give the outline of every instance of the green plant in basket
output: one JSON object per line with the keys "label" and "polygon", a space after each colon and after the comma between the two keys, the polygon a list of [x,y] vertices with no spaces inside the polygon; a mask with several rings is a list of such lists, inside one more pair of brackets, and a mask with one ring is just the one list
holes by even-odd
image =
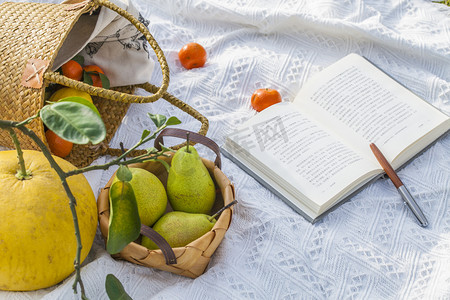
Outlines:
{"label": "green plant in basket", "polygon": [[[167,152],[172,150],[164,147],[159,151],[152,146],[144,154],[125,159],[131,151],[153,139],[165,127],[182,123],[176,117],[148,114],[156,126],[156,131],[145,130],[137,143],[118,157],[102,165],[94,165],[78,169],[64,159],[52,156],[45,144],[35,133],[25,126],[39,117],[45,125],[63,139],[76,144],[97,144],[105,140],[106,130],[98,112],[83,98],[73,97],[67,101],[60,101],[46,105],[33,116],[23,121],[0,120],[0,128],[9,131],[16,150],[0,151],[0,177],[2,181],[0,188],[0,240],[0,290],[33,290],[51,286],[61,281],[75,271],[73,287],[75,293],[80,289],[82,298],[87,299],[80,273],[81,263],[88,254],[94,238],[97,226],[97,212],[95,199],[89,184],[82,174],[91,170],[106,169],[112,166],[119,166],[117,174],[118,179],[111,187],[111,210],[109,234],[107,242],[107,252],[116,253],[138,237],[141,225],[132,183],[133,174],[126,165],[139,162],[158,161],[160,156],[167,156]],[[117,279],[111,274],[107,276],[106,287],[108,295],[111,299],[130,299]],[[42,151],[22,150],[16,133],[18,131],[31,138]]]}

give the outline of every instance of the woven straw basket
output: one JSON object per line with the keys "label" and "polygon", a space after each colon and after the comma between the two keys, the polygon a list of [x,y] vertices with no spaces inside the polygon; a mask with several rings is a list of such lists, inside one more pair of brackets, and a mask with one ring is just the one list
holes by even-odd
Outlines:
{"label": "woven straw basket", "polygon": [[[223,211],[211,231],[194,241],[184,247],[153,250],[148,249],[135,242],[130,243],[119,253],[112,256],[118,259],[123,259],[133,263],[170,272],[192,278],[195,278],[203,274],[209,262],[211,257],[221,242],[231,222],[233,207],[232,206]],[[224,206],[231,203],[235,200],[235,196],[234,187],[230,181],[220,169],[221,160],[217,145],[213,142],[205,137],[195,133],[191,132],[190,137],[193,141],[209,146],[215,144],[217,157],[215,162],[202,158],[203,163],[207,168],[215,182],[216,186],[220,191],[217,195],[212,212],[217,211]],[[109,188],[115,175],[113,176],[101,191],[97,200],[98,208],[100,229],[105,241],[107,240],[110,213],[109,208]],[[158,162],[149,162],[145,163],[135,164],[129,166],[143,168],[153,173],[166,185],[168,175],[163,165]],[[180,137],[186,136],[184,130],[172,129],[165,129],[155,141],[155,147],[160,143],[162,135],[168,135]],[[141,233],[153,239],[153,237],[146,234],[144,228],[141,228]],[[164,160],[170,164],[171,158],[162,157]],[[168,202],[168,211],[172,210]]]}
{"label": "woven straw basket", "polygon": [[[55,83],[89,93],[93,97],[93,101],[98,109],[105,124],[107,132],[106,140],[98,145],[75,145],[70,155],[64,158],[79,167],[88,165],[99,156],[107,154],[117,156],[121,154],[121,150],[109,148],[108,144],[119,126],[131,103],[141,103],[154,102],[160,98],[164,99],[201,122],[199,133],[205,135],[208,129],[208,120],[188,105],[166,92],[169,81],[169,70],[164,54],[146,27],[130,14],[107,0],[71,0],[64,4],[32,3],[0,3],[0,100],[1,106],[0,119],[16,121],[22,121],[36,114],[44,105],[45,88],[51,83]],[[58,52],[74,25],[82,14],[91,12],[99,7],[111,9],[131,22],[145,37],[155,52],[163,74],[163,80],[161,86],[157,87],[149,83],[119,87],[109,90],[92,86],[79,81],[73,80],[50,70]],[[44,131],[44,126],[40,119],[35,119],[28,126],[47,144]],[[0,130],[0,145],[8,147],[14,147],[7,130]],[[24,149],[38,149],[37,145],[19,132],[19,139]],[[153,94],[149,96],[133,95],[136,88],[144,89]],[[132,155],[144,154],[146,150],[135,150]]]}

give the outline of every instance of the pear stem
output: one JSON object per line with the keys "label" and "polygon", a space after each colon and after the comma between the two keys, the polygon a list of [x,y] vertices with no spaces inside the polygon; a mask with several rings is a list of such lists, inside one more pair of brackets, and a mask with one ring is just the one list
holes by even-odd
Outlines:
{"label": "pear stem", "polygon": [[189,153],[190,153],[189,146],[189,134],[191,133],[187,132],[186,135],[186,152]]}
{"label": "pear stem", "polygon": [[237,200],[235,200],[223,207],[218,211],[210,217],[208,219],[211,223],[211,220],[218,216],[218,215],[226,209],[236,204],[237,202]]}
{"label": "pear stem", "polygon": [[[125,152],[125,151],[124,147],[123,142],[120,142],[120,147],[123,155]],[[126,156],[124,156],[123,159],[124,163],[126,160]]]}

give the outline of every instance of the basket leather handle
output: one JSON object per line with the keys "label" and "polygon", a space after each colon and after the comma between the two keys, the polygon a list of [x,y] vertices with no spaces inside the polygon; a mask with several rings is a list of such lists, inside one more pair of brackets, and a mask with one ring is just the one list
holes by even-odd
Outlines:
{"label": "basket leather handle", "polygon": [[162,83],[158,90],[153,95],[147,96],[133,95],[111,90],[92,86],[83,82],[71,79],[56,72],[47,72],[43,75],[45,79],[51,82],[69,87],[86,92],[91,95],[100,97],[115,101],[118,101],[126,103],[144,103],[153,102],[161,98],[168,87],[169,83],[169,68],[163,52],[158,44],[147,28],[131,14],[107,0],[91,0],[93,6],[103,6],[109,8],[128,20],[143,34],[155,52],[162,71],[163,78]]}
{"label": "basket leather handle", "polygon": [[162,150],[161,144],[164,144],[163,139],[164,136],[170,136],[175,137],[182,138],[186,139],[186,134],[189,133],[189,139],[194,142],[199,143],[206,146],[212,150],[216,154],[216,158],[214,162],[216,166],[220,169],[221,167],[221,156],[219,146],[212,140],[201,134],[194,132],[178,128],[166,128],[161,131],[154,141],[154,147],[159,150]]}
{"label": "basket leather handle", "polygon": [[174,252],[172,248],[166,240],[156,231],[150,227],[143,224],[141,226],[141,234],[147,237],[153,241],[161,250],[164,256],[167,265],[176,264],[177,260]]}

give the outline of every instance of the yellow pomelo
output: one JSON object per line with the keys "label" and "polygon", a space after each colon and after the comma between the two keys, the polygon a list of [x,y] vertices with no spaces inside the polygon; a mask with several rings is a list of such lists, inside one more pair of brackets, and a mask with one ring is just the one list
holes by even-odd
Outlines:
{"label": "yellow pomelo", "polygon": [[[17,151],[0,151],[0,289],[5,290],[23,291],[44,288],[54,285],[67,277],[73,272],[77,246],[72,215],[69,205],[69,200],[59,178],[55,171],[41,152],[29,150],[24,150],[24,158],[27,170],[31,171],[32,179],[20,180],[15,177],[18,169]],[[67,177],[69,186],[77,201],[76,208],[81,235],[82,246],[81,259],[84,260],[89,252],[95,236],[97,225],[97,214],[96,201],[91,188],[83,174]],[[54,157],[56,161],[64,171],[75,169],[73,165],[58,157]]]}
{"label": "yellow pomelo", "polygon": [[[141,168],[129,168],[133,176],[130,182],[133,189],[138,207],[141,223],[151,227],[165,212],[167,205],[167,194],[164,186],[158,178],[153,173]],[[113,183],[117,181],[117,177],[114,177]]]}
{"label": "yellow pomelo", "polygon": [[60,89],[53,93],[49,99],[49,101],[56,102],[64,98],[71,97],[81,97],[91,102],[92,103],[93,102],[91,97],[88,93],[71,88],[67,87],[65,87]]}

